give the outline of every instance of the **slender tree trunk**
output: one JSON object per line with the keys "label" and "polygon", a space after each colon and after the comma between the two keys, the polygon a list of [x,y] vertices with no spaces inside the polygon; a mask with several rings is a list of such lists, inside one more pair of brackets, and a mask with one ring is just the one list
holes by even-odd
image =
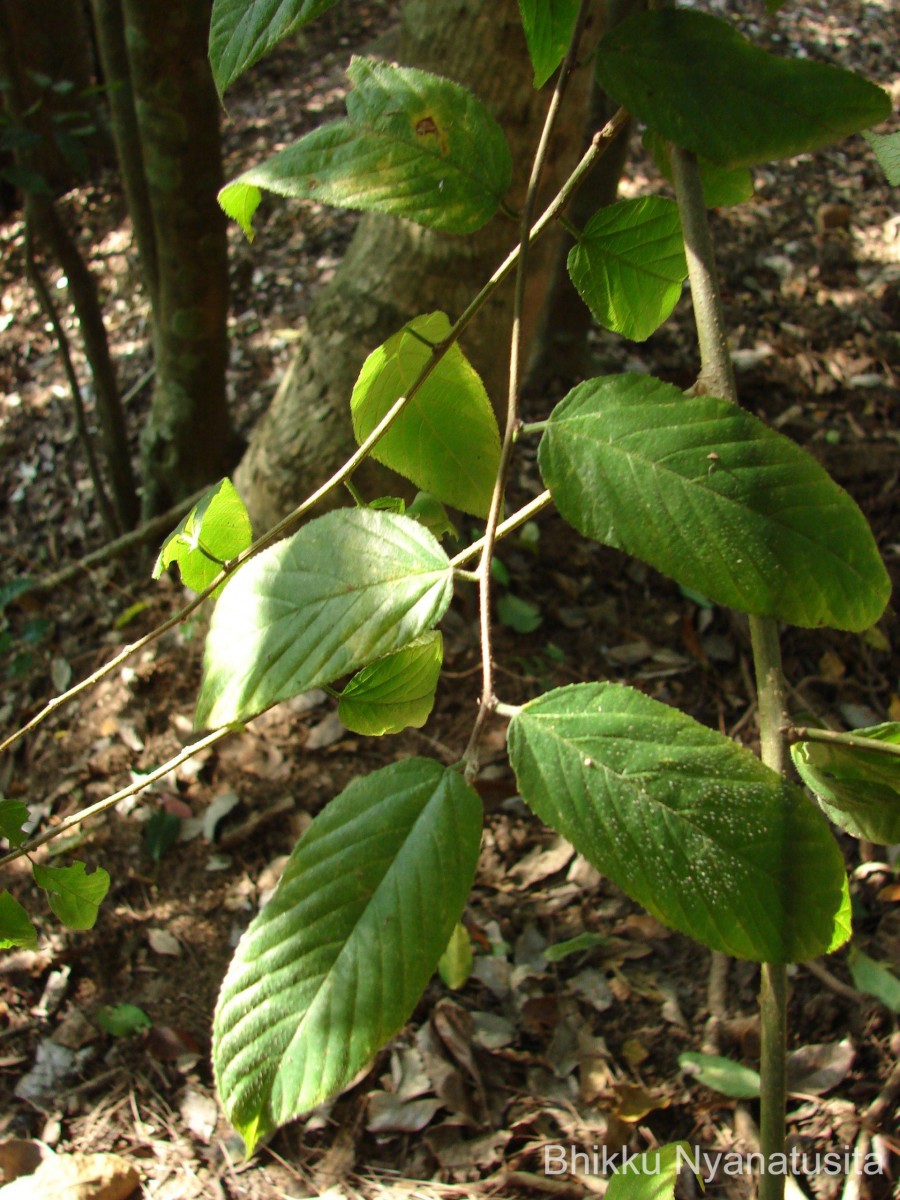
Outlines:
{"label": "slender tree trunk", "polygon": [[92,0],[95,34],[108,97],[111,127],[128,207],[140,260],[144,286],[153,307],[158,303],[158,274],[154,228],[129,65],[121,0]]}
{"label": "slender tree trunk", "polygon": [[157,276],[157,302],[154,308],[155,392],[143,439],[145,517],[152,516],[227,471],[233,451],[233,435],[225,398],[228,284],[225,220],[215,201],[221,178],[217,99],[206,54],[209,18],[209,0],[187,0],[159,5],[142,0],[122,0],[132,85],[154,232]]}
{"label": "slender tree trunk", "polygon": [[[235,479],[258,528],[272,524],[343,461],[354,447],[349,414],[349,397],[364,357],[416,314],[441,309],[455,318],[517,239],[516,224],[498,215],[482,231],[468,239],[438,234],[396,219],[365,215],[340,268],[312,305],[297,355],[267,413],[257,426]],[[406,0],[396,56],[399,61],[451,77],[471,88],[496,116],[509,140],[516,171],[510,198],[514,206],[522,201],[532,155],[549,100],[549,91],[535,92],[516,0],[499,0],[487,6],[478,0]],[[504,286],[466,334],[462,346],[480,372],[495,404],[503,403],[513,289]],[[556,140],[543,184],[547,198],[555,192],[580,152],[593,72],[588,63],[575,74],[565,101],[569,115]],[[559,251],[559,236],[549,235],[533,249],[525,316],[526,339],[536,337],[550,276]]]}

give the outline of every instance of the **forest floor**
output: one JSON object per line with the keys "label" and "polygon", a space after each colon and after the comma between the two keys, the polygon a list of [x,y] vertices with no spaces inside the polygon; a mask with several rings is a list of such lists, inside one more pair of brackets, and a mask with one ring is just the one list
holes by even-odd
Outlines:
{"label": "forest floor", "polygon": [[[757,1104],[711,1091],[680,1070],[679,1054],[701,1048],[709,1014],[709,953],[643,913],[523,807],[505,761],[503,722],[489,727],[480,781],[487,821],[477,880],[465,917],[477,956],[469,982],[452,992],[436,976],[407,1026],[347,1093],[277,1134],[249,1163],[215,1100],[209,1057],[211,1011],[233,948],[308,822],[353,777],[414,753],[456,761],[466,743],[480,683],[474,605],[458,596],[444,625],[446,667],[426,729],[379,741],[348,734],[321,691],[280,706],[143,793],[48,848],[55,864],[74,854],[109,871],[113,882],[93,931],[68,934],[43,906],[23,859],[7,868],[3,882],[24,902],[40,931],[39,948],[0,957],[0,1176],[36,1153],[114,1152],[139,1174],[141,1194],[156,1200],[300,1198],[599,1196],[606,1181],[591,1171],[547,1173],[543,1146],[644,1150],[679,1137],[711,1153],[753,1149]],[[861,137],[757,172],[754,201],[713,215],[742,402],[820,459],[866,511],[895,582],[900,582],[898,375],[900,339],[900,206]],[[627,681],[756,749],[749,641],[742,619],[689,597],[649,568],[579,539],[556,517],[545,517],[538,544],[500,547],[516,596],[533,604],[541,624],[528,634],[498,625],[497,654],[504,700],[517,704],[553,685],[598,678]],[[23,225],[15,212],[0,224],[0,539],[4,585],[53,572],[104,541],[54,342],[23,276]],[[824,1171],[798,1181],[807,1197],[887,1200],[900,1178],[897,1083],[898,1011],[857,989],[844,951],[790,970],[791,1144],[813,1153],[871,1147],[881,1171],[865,1176]],[[182,625],[48,720],[0,764],[0,793],[27,801],[38,830],[146,775],[190,740],[205,615]],[[174,611],[185,599],[173,580],[150,581],[150,551],[96,570],[42,598],[1,594],[0,729],[14,730],[53,696]],[[273,202],[252,249],[233,232],[232,401],[245,434],[273,395],[313,292],[336,268],[356,220],[317,206]],[[225,134],[228,175],[342,111],[348,55],[383,24],[388,4],[341,7],[234,87]],[[786,630],[783,647],[791,710],[848,729],[900,718],[900,624],[894,609],[867,635]],[[74,190],[62,202],[103,289],[112,344],[135,438],[145,409],[150,349],[131,236],[115,178]],[[744,19],[758,35],[861,70],[899,96],[892,3],[819,0]],[[854,948],[882,964],[900,964],[900,894],[896,850],[843,840],[855,909]],[[687,387],[697,368],[686,299],[669,324],[641,346],[594,333],[595,371],[646,370]],[[720,1052],[752,1066],[758,1052],[757,967],[734,961],[718,1016]],[[132,1037],[112,1037],[97,1019],[123,1003],[141,1008],[150,1026]],[[708,1183],[708,1196],[745,1197],[750,1181],[717,1173]],[[648,164],[637,146],[623,193],[652,187]],[[84,378],[75,322],[56,272],[47,268]],[[575,380],[562,377],[527,404],[536,420]],[[513,484],[518,500],[540,490],[534,462],[526,456]],[[558,959],[547,949],[587,932],[594,944]],[[160,813],[180,820],[180,839],[167,847]]]}

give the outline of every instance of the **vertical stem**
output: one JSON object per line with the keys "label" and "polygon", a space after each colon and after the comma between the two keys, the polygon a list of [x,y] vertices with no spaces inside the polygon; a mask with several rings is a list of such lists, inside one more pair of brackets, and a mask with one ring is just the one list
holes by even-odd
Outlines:
{"label": "vertical stem", "polygon": [[[727,343],[726,325],[698,163],[695,154],[672,146],[673,173],[684,238],[701,358],[701,372],[695,389],[737,402],[737,393]],[[774,1156],[785,1152],[786,1074],[786,1011],[787,981],[785,964],[762,964],[760,1003],[761,1035],[761,1149],[765,1165],[772,1162]],[[780,774],[784,763],[783,713],[784,687],[777,623],[770,618],[750,617],[750,624],[758,698],[762,762]],[[784,1176],[763,1170],[760,1180],[759,1200],[784,1200]]]}

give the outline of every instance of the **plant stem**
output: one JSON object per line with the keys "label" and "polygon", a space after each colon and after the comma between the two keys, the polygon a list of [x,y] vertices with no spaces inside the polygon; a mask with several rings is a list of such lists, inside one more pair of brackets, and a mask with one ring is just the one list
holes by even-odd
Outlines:
{"label": "plant stem", "polygon": [[516,266],[515,289],[510,345],[510,359],[505,430],[486,526],[479,566],[479,617],[483,682],[479,710],[464,755],[466,779],[471,781],[478,769],[478,744],[481,728],[498,701],[494,693],[491,625],[491,560],[506,487],[512,450],[519,422],[518,409],[522,367],[522,315],[524,310],[529,246],[533,235],[532,226],[540,181],[565,90],[574,67],[590,0],[581,0],[568,49],[553,92],[533,160],[521,217],[518,260]]}
{"label": "plant stem", "polygon": [[[672,146],[673,175],[682,226],[701,358],[701,371],[694,391],[713,394],[737,404],[737,394],[727,341],[726,324],[698,162],[694,153]],[[760,1141],[764,1165],[785,1150],[786,1076],[786,1014],[787,980],[785,964],[763,963],[760,996],[761,1039],[761,1106]],[[784,686],[777,623],[770,618],[749,617],[757,688],[762,761],[780,775],[783,770],[785,751],[783,732]],[[764,1169],[760,1175],[759,1200],[783,1200],[784,1177]]]}
{"label": "plant stem", "polygon": [[815,728],[787,725],[783,731],[788,742],[793,743],[808,741],[818,742],[871,752],[900,757],[900,743],[892,743],[851,733]]}

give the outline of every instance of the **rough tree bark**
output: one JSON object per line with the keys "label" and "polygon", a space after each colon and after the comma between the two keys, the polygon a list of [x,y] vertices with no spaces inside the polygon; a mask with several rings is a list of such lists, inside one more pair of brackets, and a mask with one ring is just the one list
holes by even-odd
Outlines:
{"label": "rough tree bark", "polygon": [[209,0],[181,0],[176,4],[153,5],[143,0],[121,0],[131,84],[152,225],[153,264],[150,271],[156,375],[152,406],[143,436],[145,518],[157,514],[227,471],[232,464],[234,439],[226,402],[228,276],[225,220],[214,199],[222,182],[218,122],[219,107],[206,54],[209,22]]}
{"label": "rough tree bark", "polygon": [[[350,393],[365,356],[416,314],[441,309],[456,318],[516,239],[516,223],[499,215],[474,237],[462,238],[433,233],[406,222],[367,214],[361,221],[342,265],[311,306],[297,355],[268,410],[255,429],[235,479],[258,530],[269,526],[333,471],[354,448],[349,412]],[[485,5],[479,0],[406,0],[395,56],[399,62],[443,74],[471,88],[496,116],[509,141],[516,169],[510,199],[514,206],[522,201],[532,155],[549,99],[549,91],[535,92],[517,4],[510,0]],[[467,333],[462,345],[482,376],[494,403],[503,403],[508,357],[506,343],[512,304],[512,286],[504,286]],[[544,179],[544,197],[551,197],[579,155],[591,89],[592,68],[589,63],[575,72],[566,101],[567,118],[560,129]],[[560,238],[551,234],[530,255],[530,281],[526,307],[526,339],[536,337],[551,274],[559,252]],[[595,5],[594,36],[602,5]]]}

